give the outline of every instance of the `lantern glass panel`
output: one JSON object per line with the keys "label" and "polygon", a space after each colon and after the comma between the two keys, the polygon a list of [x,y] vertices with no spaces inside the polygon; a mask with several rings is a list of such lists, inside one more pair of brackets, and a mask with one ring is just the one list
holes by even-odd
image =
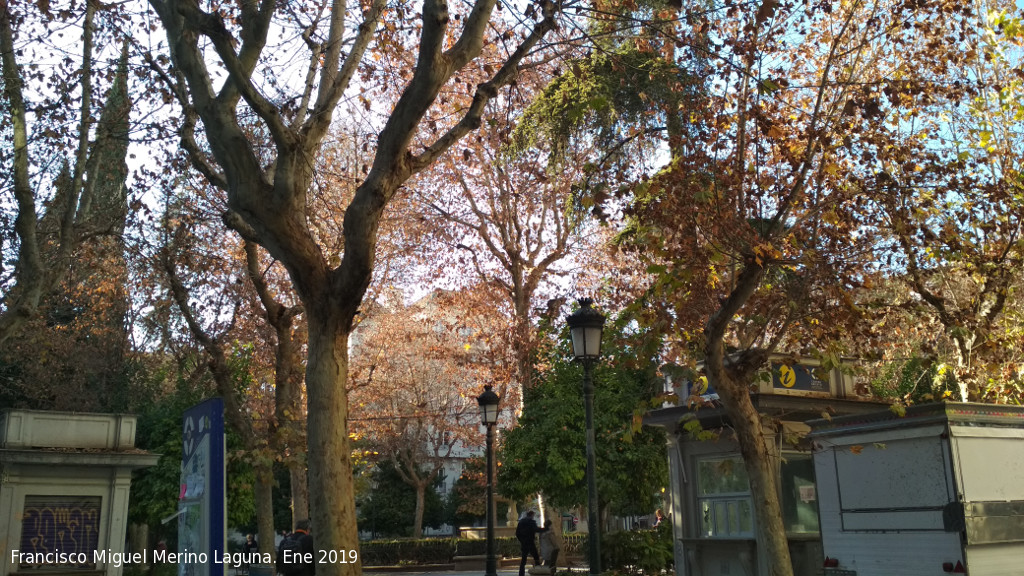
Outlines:
{"label": "lantern glass panel", "polygon": [[487,425],[495,424],[497,422],[498,410],[498,405],[496,404],[481,405],[481,415],[483,423]]}
{"label": "lantern glass panel", "polygon": [[586,335],[586,357],[595,358],[600,356],[601,341],[602,333],[602,327],[598,326],[596,327],[588,327],[585,329]]}
{"label": "lantern glass panel", "polygon": [[584,328],[575,328],[570,331],[572,340],[573,351],[573,355],[578,358],[582,358],[586,356],[586,346],[584,334],[585,330]]}

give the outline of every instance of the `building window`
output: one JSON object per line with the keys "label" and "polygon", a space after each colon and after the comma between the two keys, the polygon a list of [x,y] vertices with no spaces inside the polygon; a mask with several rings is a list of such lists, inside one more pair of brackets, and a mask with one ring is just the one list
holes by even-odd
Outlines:
{"label": "building window", "polygon": [[98,547],[100,523],[101,496],[38,496],[26,495],[21,524],[21,540],[18,563],[20,570],[33,569],[95,569],[94,554]]}
{"label": "building window", "polygon": [[808,454],[786,453],[781,466],[781,484],[783,520],[787,533],[800,534],[819,534],[819,526],[818,509],[813,461],[812,456]]}
{"label": "building window", "polygon": [[701,536],[706,537],[753,537],[753,513],[748,478],[741,456],[722,457],[697,460],[698,508],[701,513]]}

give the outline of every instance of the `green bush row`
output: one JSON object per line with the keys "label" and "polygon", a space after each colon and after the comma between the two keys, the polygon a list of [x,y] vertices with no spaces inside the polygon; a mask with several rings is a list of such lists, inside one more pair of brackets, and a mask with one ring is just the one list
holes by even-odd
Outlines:
{"label": "green bush row", "polygon": [[[452,563],[455,556],[473,556],[486,554],[486,539],[429,538],[423,539],[380,540],[365,541],[361,543],[361,558],[363,566],[384,566]],[[520,553],[520,545],[515,537],[500,537],[495,539],[497,556],[506,558],[517,557]],[[565,534],[565,555],[570,556],[580,556],[586,553],[586,534]]]}
{"label": "green bush row", "polygon": [[412,564],[445,564],[451,562],[460,539],[450,538],[431,538],[427,539],[377,540],[362,542],[360,546],[360,556],[363,566],[386,566]]}
{"label": "green bush row", "polygon": [[[377,540],[361,542],[361,558],[363,566],[387,566],[433,564],[449,564],[457,556],[474,556],[486,554],[486,539],[430,538],[428,539]],[[604,570],[627,574],[658,574],[661,570],[671,567],[673,560],[671,529],[667,526],[657,530],[627,531],[606,534],[602,539],[602,561]],[[563,536],[565,557],[586,559],[588,552],[587,533],[570,533]],[[521,547],[515,537],[500,537],[495,539],[497,556],[507,558],[518,557]]]}
{"label": "green bush row", "polygon": [[[467,556],[482,555],[486,554],[486,540],[480,539],[459,539],[457,544],[456,555],[461,556]],[[495,539],[496,547],[496,552],[498,557],[513,557],[518,555],[520,551],[520,546],[516,537],[499,537]]]}

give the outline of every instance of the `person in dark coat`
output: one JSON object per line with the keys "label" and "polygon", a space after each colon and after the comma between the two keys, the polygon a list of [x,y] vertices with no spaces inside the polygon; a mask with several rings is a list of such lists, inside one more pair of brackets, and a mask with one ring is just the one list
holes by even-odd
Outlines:
{"label": "person in dark coat", "polygon": [[242,546],[243,556],[243,560],[241,568],[241,574],[248,574],[251,561],[258,552],[260,550],[253,534],[250,533],[246,535],[246,539]]}
{"label": "person in dark coat", "polygon": [[[294,532],[283,539],[278,548],[277,565],[277,571],[286,576],[314,576],[316,572],[316,560],[314,543],[311,533],[311,525],[308,519],[296,521],[296,528]],[[288,551],[287,558],[285,552]]]}
{"label": "person in dark coat", "polygon": [[516,536],[520,543],[522,559],[519,570],[519,576],[525,576],[526,565],[528,556],[532,555],[534,562],[534,566],[540,565],[540,559],[535,540],[536,534],[541,531],[534,517],[534,510],[529,510],[517,525],[516,532]]}
{"label": "person in dark coat", "polygon": [[259,552],[259,547],[255,539],[254,534],[250,533],[246,535],[246,540],[243,545],[243,553],[247,555]]}

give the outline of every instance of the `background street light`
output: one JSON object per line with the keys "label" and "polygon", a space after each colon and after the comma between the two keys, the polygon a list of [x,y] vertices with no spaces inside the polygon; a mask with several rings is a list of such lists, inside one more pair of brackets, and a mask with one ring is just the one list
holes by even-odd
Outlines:
{"label": "background street light", "polygon": [[495,538],[494,479],[493,453],[494,427],[498,420],[500,398],[492,389],[492,385],[485,385],[485,390],[477,399],[481,412],[481,419],[486,428],[486,479],[487,483],[486,504],[486,551],[485,576],[496,576],[497,570]]}
{"label": "background street light", "polygon": [[598,499],[596,481],[595,438],[593,416],[593,406],[594,386],[591,372],[593,364],[600,358],[602,333],[606,317],[592,307],[593,301],[587,297],[578,300],[580,308],[566,318],[570,331],[574,357],[584,366],[584,384],[583,389],[585,406],[586,444],[588,495],[588,534],[590,574],[597,575],[601,573],[600,564],[600,535]]}

